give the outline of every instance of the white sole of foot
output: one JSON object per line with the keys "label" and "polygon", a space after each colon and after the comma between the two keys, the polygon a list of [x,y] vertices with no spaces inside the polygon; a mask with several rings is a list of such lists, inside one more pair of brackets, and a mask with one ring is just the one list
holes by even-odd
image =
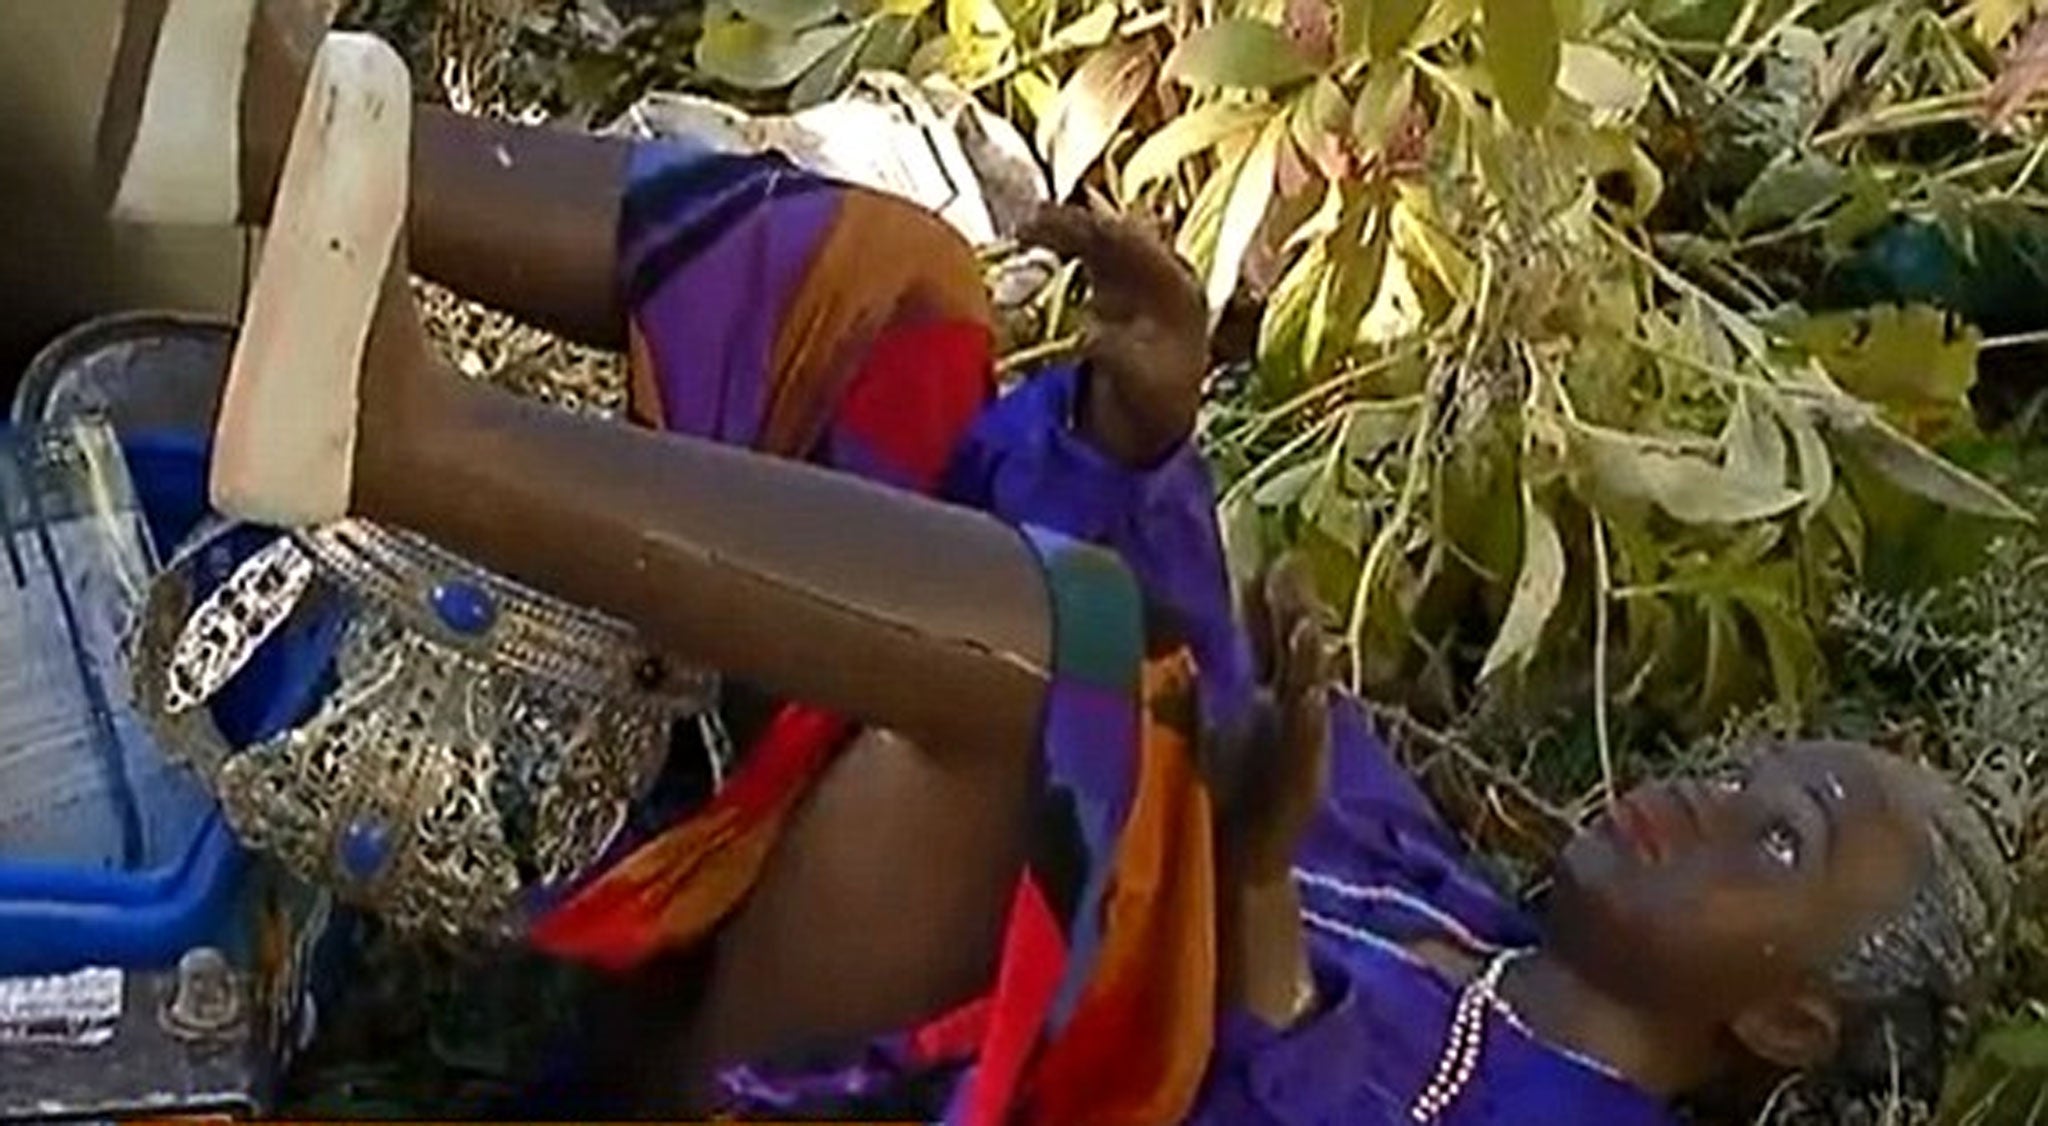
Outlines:
{"label": "white sole of foot", "polygon": [[294,129],[232,361],[216,431],[211,474],[211,502],[224,515],[277,527],[301,527],[347,516],[358,427],[361,371],[374,314],[406,217],[411,134],[411,84],[405,63],[389,45],[369,34],[329,33],[315,59]]}
{"label": "white sole of foot", "polygon": [[133,138],[112,201],[112,215],[127,222],[232,226],[240,213],[240,147],[241,97],[250,29],[259,0],[168,0],[152,51]]}

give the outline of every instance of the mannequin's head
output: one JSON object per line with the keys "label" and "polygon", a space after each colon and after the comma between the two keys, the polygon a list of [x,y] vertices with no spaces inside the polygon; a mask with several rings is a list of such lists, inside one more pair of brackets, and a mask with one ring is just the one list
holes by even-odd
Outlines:
{"label": "mannequin's head", "polygon": [[1605,993],[1679,1027],[1709,1033],[1699,1040],[1781,1069],[1916,1067],[1913,1053],[1937,1054],[1941,1015],[1979,984],[1991,961],[2009,893],[2009,875],[1987,827],[1954,784],[1925,767],[1856,743],[1803,743],[1763,747],[1722,779],[1652,783],[1634,790],[1567,847],[1560,861],[1548,919],[1552,951]]}

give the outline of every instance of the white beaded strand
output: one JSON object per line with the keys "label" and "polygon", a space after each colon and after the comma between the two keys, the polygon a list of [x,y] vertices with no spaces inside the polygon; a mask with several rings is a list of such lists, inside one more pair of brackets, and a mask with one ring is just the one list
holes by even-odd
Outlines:
{"label": "white beaded strand", "polygon": [[1445,1044],[1433,1076],[1411,1106],[1410,1119],[1421,1126],[1437,1121],[1460,1097],[1472,1079],[1483,1053],[1486,1019],[1490,1010],[1506,1007],[1498,992],[1498,987],[1509,965],[1521,955],[1521,951],[1505,951],[1495,956],[1484,969],[1460,994],[1454,1009]]}

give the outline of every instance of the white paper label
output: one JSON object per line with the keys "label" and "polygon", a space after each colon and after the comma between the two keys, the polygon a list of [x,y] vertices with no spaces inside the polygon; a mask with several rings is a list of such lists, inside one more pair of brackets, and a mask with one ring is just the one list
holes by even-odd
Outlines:
{"label": "white paper label", "polygon": [[59,976],[0,978],[0,1044],[55,1044],[82,1047],[103,1045],[113,1038],[123,1011],[124,973],[118,968],[94,967]]}

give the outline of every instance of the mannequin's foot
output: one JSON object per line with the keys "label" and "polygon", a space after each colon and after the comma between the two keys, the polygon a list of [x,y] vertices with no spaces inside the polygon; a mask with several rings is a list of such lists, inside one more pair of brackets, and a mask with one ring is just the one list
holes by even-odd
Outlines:
{"label": "mannequin's foot", "polygon": [[391,358],[411,356],[418,327],[405,293],[402,249],[410,153],[410,79],[395,50],[372,36],[336,33],[328,36],[316,54],[282,168],[271,225],[261,251],[216,427],[211,486],[214,507],[236,518],[282,527],[324,523],[349,515],[367,396],[364,371],[375,353],[381,367],[403,367]]}

